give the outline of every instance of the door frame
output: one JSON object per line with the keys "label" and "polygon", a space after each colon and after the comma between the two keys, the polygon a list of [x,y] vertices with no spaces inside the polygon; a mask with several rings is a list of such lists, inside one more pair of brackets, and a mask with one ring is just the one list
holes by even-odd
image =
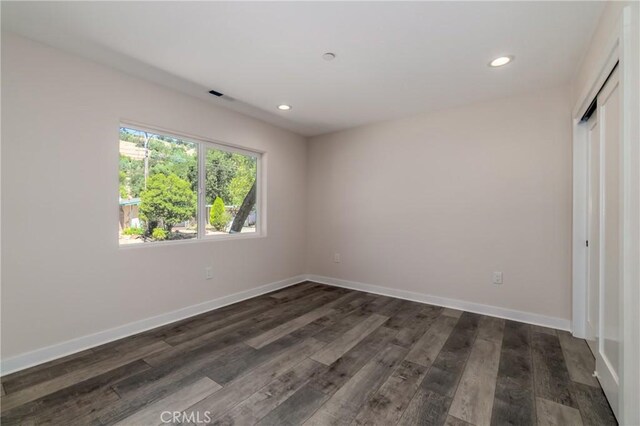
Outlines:
{"label": "door frame", "polygon": [[588,174],[587,161],[588,157],[587,130],[580,120],[618,61],[621,101],[622,127],[621,131],[622,169],[622,250],[621,254],[622,264],[621,278],[622,306],[620,312],[621,332],[619,410],[621,424],[640,424],[640,406],[637,402],[637,397],[640,393],[640,317],[637,307],[640,303],[640,206],[640,175],[638,169],[640,162],[640,61],[640,4],[633,2],[624,8],[604,50],[597,75],[579,99],[572,112],[573,126],[573,227],[572,250],[572,330],[575,337],[586,337],[588,250],[586,246],[588,231]]}

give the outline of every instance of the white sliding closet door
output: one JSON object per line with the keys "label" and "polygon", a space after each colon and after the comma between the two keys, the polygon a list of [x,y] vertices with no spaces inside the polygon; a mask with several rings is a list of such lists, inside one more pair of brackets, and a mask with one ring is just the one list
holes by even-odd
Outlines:
{"label": "white sliding closet door", "polygon": [[598,313],[599,309],[600,253],[599,233],[600,219],[600,128],[598,124],[597,113],[594,113],[587,123],[588,129],[588,189],[588,250],[587,293],[586,332],[587,342],[594,356],[597,352],[596,338],[598,334]]}
{"label": "white sliding closet door", "polygon": [[621,190],[621,134],[620,93],[617,69],[610,77],[597,98],[597,116],[599,131],[599,174],[599,190],[598,258],[599,291],[598,296],[598,321],[596,333],[596,369],[600,382],[614,412],[618,417],[622,325],[621,320],[622,301],[621,296],[621,215],[622,211],[621,204],[622,199]]}

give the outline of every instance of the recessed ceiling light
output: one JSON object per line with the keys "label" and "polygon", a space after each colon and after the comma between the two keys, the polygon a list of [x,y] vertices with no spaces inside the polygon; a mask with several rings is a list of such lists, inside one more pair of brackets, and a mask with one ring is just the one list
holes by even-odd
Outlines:
{"label": "recessed ceiling light", "polygon": [[513,56],[503,56],[496,58],[489,63],[489,66],[494,67],[500,67],[505,65],[511,62],[514,58]]}
{"label": "recessed ceiling light", "polygon": [[277,108],[280,110],[285,111],[291,110],[293,108],[289,105],[285,104],[281,104],[280,106],[279,104]]}
{"label": "recessed ceiling light", "polygon": [[335,59],[336,55],[335,54],[331,52],[327,52],[322,55],[322,58],[326,61],[330,61],[334,59]]}

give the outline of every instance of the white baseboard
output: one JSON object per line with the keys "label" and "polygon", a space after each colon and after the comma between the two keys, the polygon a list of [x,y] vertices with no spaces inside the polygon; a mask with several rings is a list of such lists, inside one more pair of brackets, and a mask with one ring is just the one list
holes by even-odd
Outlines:
{"label": "white baseboard", "polygon": [[1,360],[0,374],[4,375],[59,358],[177,321],[248,299],[309,280],[323,284],[340,287],[451,308],[563,330],[571,330],[570,320],[471,302],[435,296],[369,284],[315,275],[311,274],[297,276],[184,308],[124,325],[35,350]]}
{"label": "white baseboard", "polygon": [[59,358],[145,331],[235,303],[306,281],[306,275],[297,276],[226,296],[183,308],[167,313],[127,324],[93,334],[84,336],[4,359],[0,362],[0,374],[4,375]]}
{"label": "white baseboard", "polygon": [[571,320],[546,316],[538,314],[460,300],[441,297],[420,293],[351,281],[344,280],[310,274],[306,276],[309,281],[366,292],[423,303],[466,311],[501,318],[568,331],[571,331]]}

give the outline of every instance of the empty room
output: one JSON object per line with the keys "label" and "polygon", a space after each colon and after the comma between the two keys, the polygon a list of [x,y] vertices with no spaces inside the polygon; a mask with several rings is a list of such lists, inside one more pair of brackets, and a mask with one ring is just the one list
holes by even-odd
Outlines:
{"label": "empty room", "polygon": [[0,424],[5,425],[381,425],[483,426],[487,425],[640,426],[640,1],[405,2],[401,1],[1,1]]}

